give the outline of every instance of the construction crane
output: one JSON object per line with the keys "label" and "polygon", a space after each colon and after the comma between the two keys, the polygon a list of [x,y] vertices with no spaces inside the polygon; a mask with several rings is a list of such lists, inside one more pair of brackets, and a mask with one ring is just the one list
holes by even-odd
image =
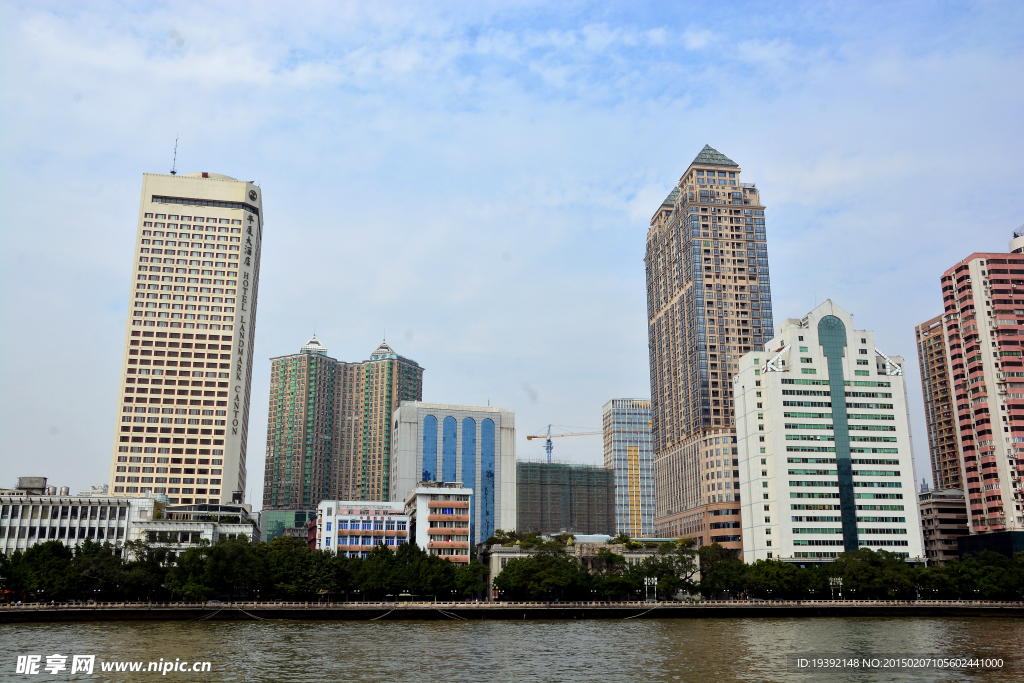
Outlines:
{"label": "construction crane", "polygon": [[567,437],[603,434],[603,431],[592,431],[568,433],[556,434],[551,434],[552,424],[547,425],[547,433],[538,435],[527,435],[527,440],[542,438],[546,439],[545,448],[547,456],[547,463],[552,463],[552,453],[553,445],[551,439],[558,437]]}

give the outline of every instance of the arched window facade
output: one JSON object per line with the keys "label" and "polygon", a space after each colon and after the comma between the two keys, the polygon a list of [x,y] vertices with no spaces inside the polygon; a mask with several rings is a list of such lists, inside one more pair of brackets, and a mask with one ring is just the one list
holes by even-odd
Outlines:
{"label": "arched window facade", "polygon": [[442,471],[441,481],[450,482],[456,481],[457,450],[457,423],[454,417],[449,416],[444,418],[443,425],[442,458]]}
{"label": "arched window facade", "polygon": [[434,415],[429,415],[424,418],[423,430],[422,471],[422,481],[435,481],[437,469],[437,419]]}
{"label": "arched window facade", "polygon": [[[475,495],[476,477],[476,423],[474,419],[467,417],[462,421],[462,485],[473,489]],[[469,508],[471,543],[475,541],[472,537],[472,532],[477,526],[475,514],[476,503],[474,494],[471,498]]]}
{"label": "arched window facade", "polygon": [[475,491],[474,499],[479,499],[481,504],[481,516],[479,537],[477,542],[482,542],[494,534],[494,505],[495,497],[494,493],[495,479],[494,469],[495,465],[495,424],[490,418],[482,421],[481,432],[481,483],[479,491]]}

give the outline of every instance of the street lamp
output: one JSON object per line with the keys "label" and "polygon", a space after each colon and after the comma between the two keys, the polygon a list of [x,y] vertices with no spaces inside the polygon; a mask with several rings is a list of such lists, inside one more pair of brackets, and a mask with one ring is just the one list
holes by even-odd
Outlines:
{"label": "street lamp", "polygon": [[655,601],[657,601],[657,587],[658,581],[657,577],[645,577],[644,581],[645,587],[645,600],[649,600],[649,596],[648,591],[650,587],[653,587],[655,591]]}

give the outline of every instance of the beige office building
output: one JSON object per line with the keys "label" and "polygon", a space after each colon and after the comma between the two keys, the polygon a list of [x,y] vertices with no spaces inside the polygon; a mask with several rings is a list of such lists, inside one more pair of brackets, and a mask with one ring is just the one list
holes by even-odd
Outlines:
{"label": "beige office building", "polygon": [[645,258],[647,285],[655,506],[654,533],[660,537],[692,536],[700,545],[718,543],[738,553],[741,548],[739,475],[732,382],[741,354],[762,350],[764,341],[772,336],[772,314],[764,210],[756,185],[741,182],[739,164],[709,146],[704,146],[651,219]]}
{"label": "beige office building", "polygon": [[165,494],[171,504],[217,504],[243,500],[246,480],[246,444],[263,215],[261,189],[253,184],[211,172],[180,175],[144,174],[137,228],[109,490],[114,497]]}

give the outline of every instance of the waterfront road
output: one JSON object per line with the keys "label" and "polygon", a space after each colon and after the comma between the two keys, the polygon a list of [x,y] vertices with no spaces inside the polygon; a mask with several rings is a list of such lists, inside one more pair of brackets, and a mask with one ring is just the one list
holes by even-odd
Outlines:
{"label": "waterfront road", "polygon": [[281,602],[138,603],[126,602],[8,604],[0,606],[0,623],[30,623],[114,621],[269,620],[338,620],[361,621],[402,620],[521,620],[739,618],[848,617],[1024,617],[1024,602],[918,600],[914,601],[810,601],[737,601],[651,602]]}

